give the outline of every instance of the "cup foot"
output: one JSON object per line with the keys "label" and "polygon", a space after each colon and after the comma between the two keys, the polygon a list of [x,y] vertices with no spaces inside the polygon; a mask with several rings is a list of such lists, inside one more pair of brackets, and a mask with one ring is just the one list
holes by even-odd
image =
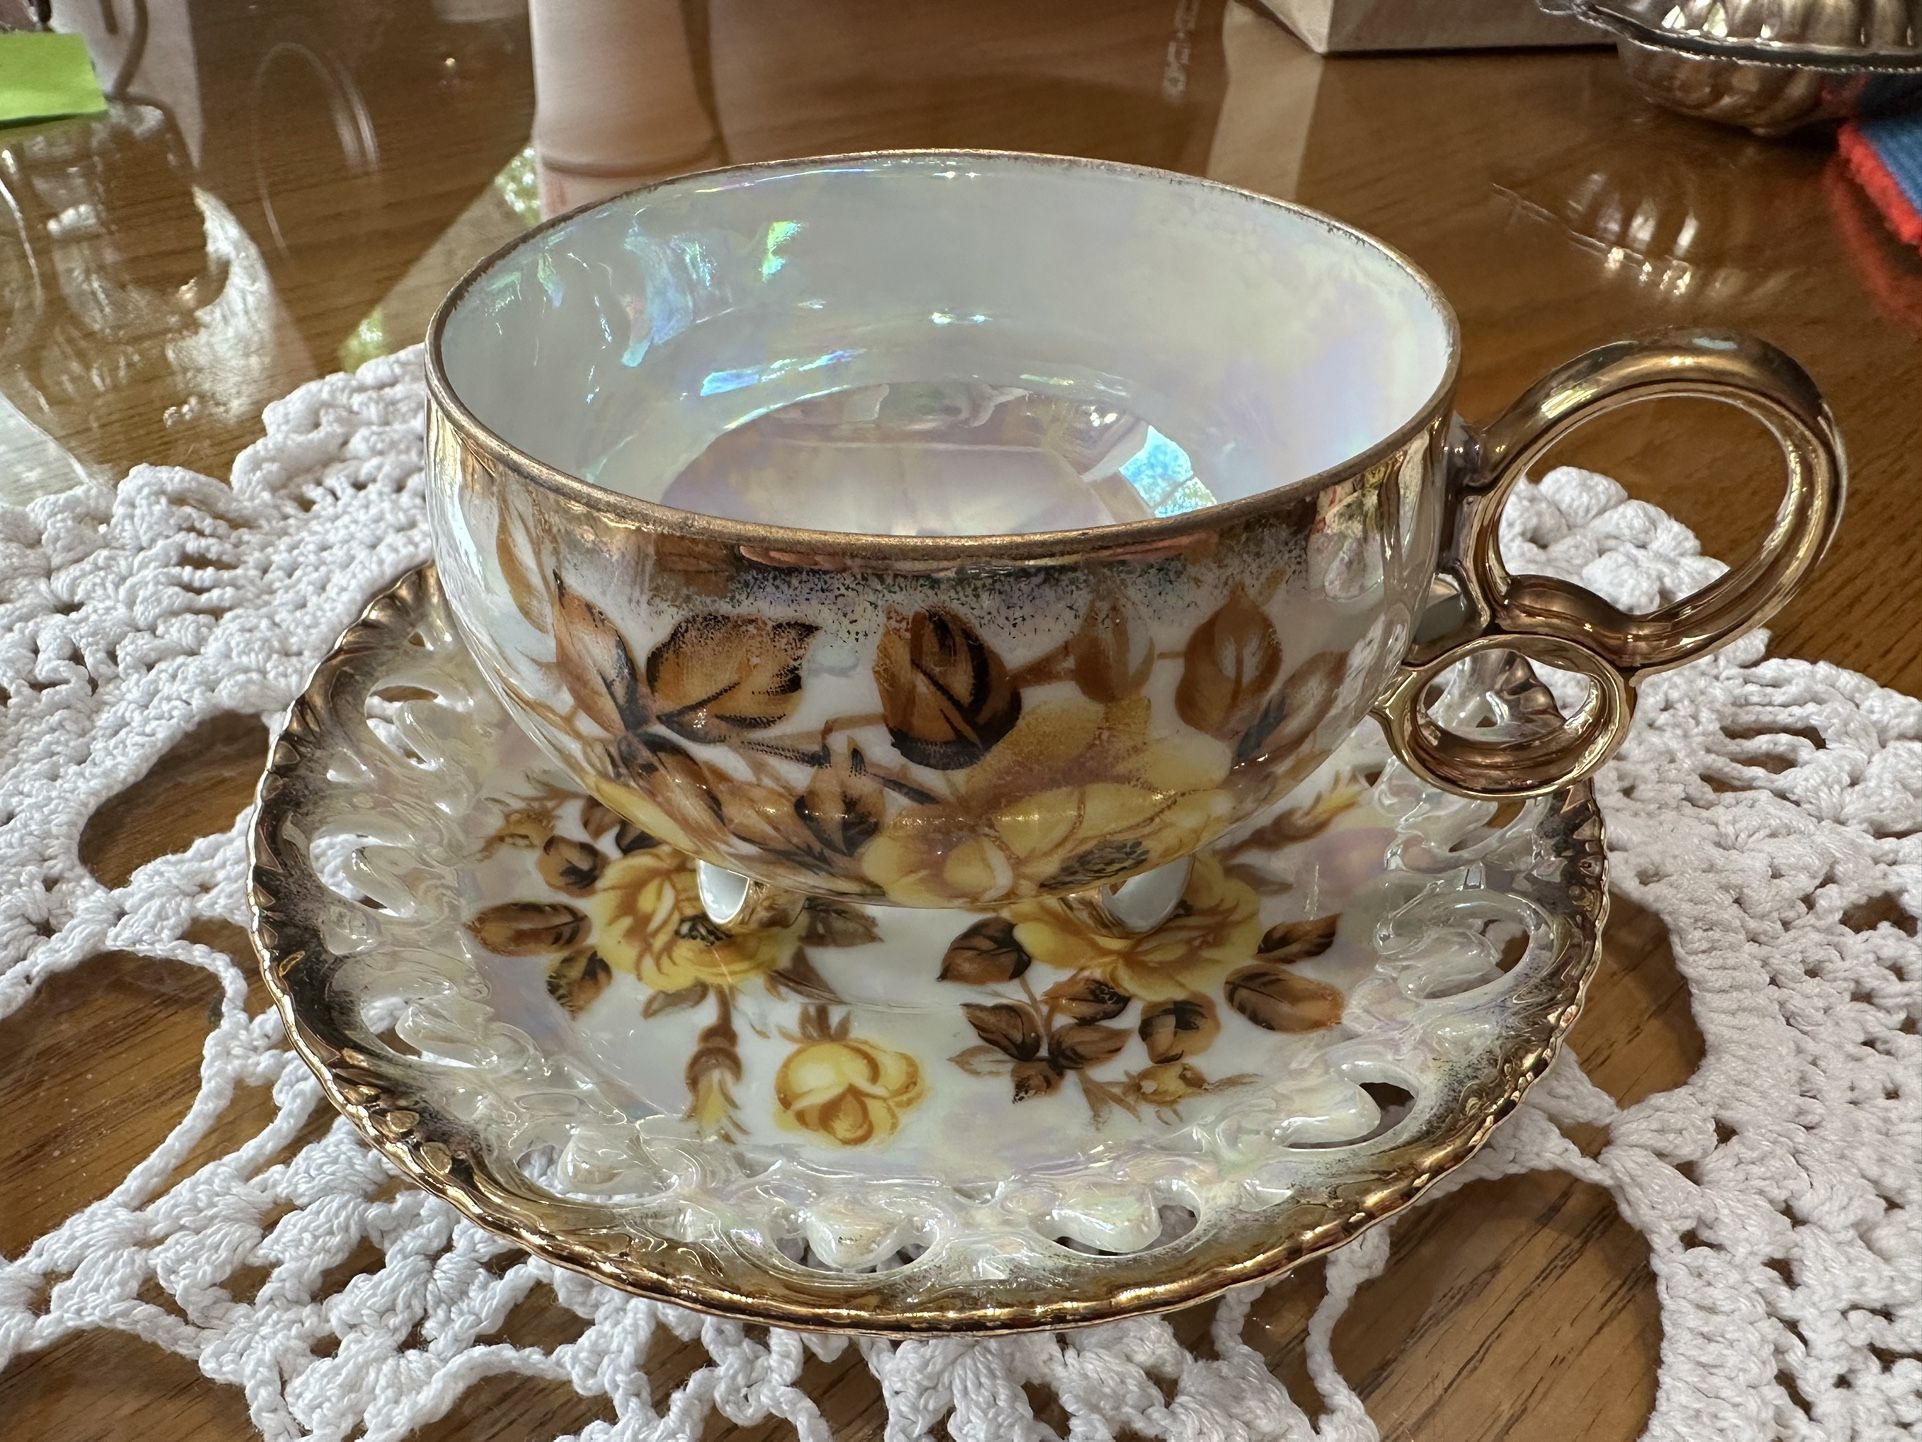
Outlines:
{"label": "cup foot", "polygon": [[696,878],[699,897],[707,918],[717,926],[730,930],[779,929],[792,925],[798,919],[805,904],[805,897],[705,861],[696,861]]}
{"label": "cup foot", "polygon": [[1064,897],[1055,903],[1086,925],[1114,937],[1145,936],[1158,928],[1175,912],[1187,888],[1193,868],[1193,857],[1184,857],[1121,882]]}

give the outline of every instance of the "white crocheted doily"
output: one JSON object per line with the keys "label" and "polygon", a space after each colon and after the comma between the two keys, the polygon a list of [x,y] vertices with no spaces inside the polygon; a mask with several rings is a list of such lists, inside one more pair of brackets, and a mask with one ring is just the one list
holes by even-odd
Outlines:
{"label": "white crocheted doily", "polygon": [[[1377,1434],[1329,1350],[1335,1322],[1360,1284],[1390,1266],[1391,1228],[1381,1226],[1332,1257],[1305,1346],[1323,1415],[1305,1417],[1240,1333],[1254,1295],[1231,1296],[1217,1309],[1211,1357],[1193,1357],[1160,1318],[1028,1339],[880,1344],[757,1332],[618,1294],[513,1251],[391,1175],[345,1122],[287,1156],[320,1096],[271,1012],[250,1016],[238,963],[185,935],[197,921],[245,922],[246,821],[143,866],[119,889],[102,886],[78,859],[82,826],[198,724],[225,711],[275,717],[372,591],[426,554],[420,483],[423,393],[417,352],[306,386],[266,411],[265,438],[237,460],[230,485],[177,469],[138,468],[116,488],[86,487],[0,511],[0,1018],[28,1004],[46,979],[111,950],[210,972],[222,989],[195,1104],[163,1144],[108,1194],[0,1265],[0,1368],[86,1328],[115,1328],[191,1358],[210,1379],[243,1387],[253,1419],[267,1437],[394,1439],[444,1413],[464,1390],[497,1373],[560,1379],[613,1405],[581,1438],[692,1442],[714,1420],[788,1419],[803,1442],[828,1442],[828,1424],[797,1383],[806,1360],[858,1346],[889,1404],[889,1442],[946,1433],[959,1442],[1046,1438],[1025,1389],[1053,1394],[1082,1442],[1127,1430],[1154,1439],[1367,1439]],[[1473,1178],[1554,1167],[1606,1188],[1648,1242],[1662,1308],[1661,1374],[1647,1435],[1662,1439],[1897,1438],[1922,1433],[1922,799],[1922,704],[1831,665],[1765,658],[1761,637],[1644,687],[1635,734],[1598,786],[1610,828],[1614,887],[1667,922],[1706,1049],[1685,1084],[1621,1109],[1566,1059],[1441,1194]],[[1576,577],[1633,610],[1691,591],[1718,570],[1684,527],[1601,476],[1563,469],[1517,494],[1503,520],[1509,566]],[[159,1188],[247,1085],[272,1087],[280,1115],[257,1136],[163,1192]],[[549,1350],[482,1341],[535,1286],[584,1319],[579,1337]],[[712,1361],[654,1400],[640,1366],[660,1331],[702,1345]],[[322,1280],[367,1241],[382,1261],[333,1291]],[[1607,1127],[1608,1144],[1590,1159],[1560,1129],[1578,1121]]]}

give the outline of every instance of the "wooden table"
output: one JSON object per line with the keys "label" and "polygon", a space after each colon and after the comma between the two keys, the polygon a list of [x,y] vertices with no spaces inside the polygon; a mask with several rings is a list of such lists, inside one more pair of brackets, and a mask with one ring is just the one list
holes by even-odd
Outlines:
{"label": "wooden table", "polygon": [[[1460,309],[1466,341],[1462,410],[1486,418],[1553,362],[1619,333],[1695,322],[1753,328],[1800,355],[1833,399],[1855,466],[1839,554],[1775,627],[1780,652],[1829,659],[1912,694],[1922,688],[1922,261],[1897,247],[1841,176],[1823,139],[1769,144],[1650,111],[1627,92],[1609,51],[1317,60],[1261,14],[1216,0],[978,0],[968,5],[717,0],[703,8],[641,5],[614,29],[597,4],[537,12],[545,52],[576,67],[573,101],[536,110],[526,15],[456,24],[424,5],[235,4],[198,4],[186,31],[156,29],[129,88],[164,107],[0,137],[9,191],[77,183],[98,219],[65,253],[110,296],[144,288],[192,305],[217,285],[241,289],[255,332],[209,351],[89,321],[42,265],[41,328],[0,348],[0,495],[12,496],[163,459],[220,475],[256,432],[259,404],[304,379],[416,339],[441,292],[472,260],[525,225],[537,188],[567,201],[699,164],[882,146],[985,146],[1079,153],[1183,168],[1309,203],[1381,235],[1431,271]],[[1390,1438],[1635,1437],[1651,1404],[1662,1329],[1644,1244],[1598,1191],[1547,1174],[1471,1186],[1398,1224],[1394,1265],[1363,1291],[1336,1333],[1335,1352]],[[0,1142],[0,1251],[10,1253],[110,1186],[178,1120],[193,1095],[210,989],[124,956],[91,963],[0,1024],[0,1086],[12,1123]],[[204,1439],[251,1435],[241,1396],[148,1345],[93,1332],[18,1363],[0,1379],[0,1414],[18,1437]],[[1559,454],[1617,475],[1696,529],[1711,552],[1733,558],[1760,533],[1776,497],[1777,460],[1747,421],[1704,404],[1663,404],[1613,416]],[[1702,1050],[1660,921],[1618,900],[1603,968],[1573,1046],[1603,1089],[1630,1102],[1685,1079]],[[232,823],[262,763],[267,733],[248,719],[216,724],[183,744],[87,828],[85,859],[110,884],[150,858]],[[606,1413],[563,1388],[498,1380],[475,1390],[424,1436],[477,1439],[547,1436]],[[1299,1357],[1313,1269],[1263,1298],[1248,1332],[1313,1412]],[[814,1367],[807,1380],[844,1437],[879,1437],[880,1400],[855,1361]],[[562,1313],[529,1302],[508,1321],[510,1339],[540,1345],[570,1335]],[[245,1096],[201,1152],[204,1161],[262,1124],[268,1100]],[[13,233],[0,238],[0,295],[17,308],[33,283]],[[701,1361],[686,1349],[657,1359],[666,1385]],[[523,154],[532,124],[551,162],[538,177]],[[95,37],[114,68],[130,37]],[[223,929],[206,938],[244,954],[244,937]],[[1199,1337],[1210,1308],[1177,1322]]]}

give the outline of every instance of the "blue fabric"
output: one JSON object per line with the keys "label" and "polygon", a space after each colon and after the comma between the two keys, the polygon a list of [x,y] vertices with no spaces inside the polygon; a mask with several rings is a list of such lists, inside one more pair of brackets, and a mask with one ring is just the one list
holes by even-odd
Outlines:
{"label": "blue fabric", "polygon": [[1884,169],[1901,190],[1913,209],[1922,212],[1922,109],[1908,113],[1861,121],[1857,127],[1862,137],[1874,150]]}

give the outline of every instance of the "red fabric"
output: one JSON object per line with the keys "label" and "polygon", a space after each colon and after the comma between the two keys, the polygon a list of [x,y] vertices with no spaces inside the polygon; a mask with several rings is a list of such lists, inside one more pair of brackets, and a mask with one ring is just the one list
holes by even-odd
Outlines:
{"label": "red fabric", "polygon": [[1857,123],[1842,126],[1839,136],[1839,149],[1850,174],[1869,196],[1894,232],[1904,243],[1922,249],[1922,212],[1885,165],[1879,153]]}
{"label": "red fabric", "polygon": [[1825,186],[1841,240],[1864,286],[1877,306],[1889,319],[1922,337],[1922,265],[1918,265],[1916,255],[1891,243],[1891,237],[1866,189],[1855,182],[1845,160],[1839,155],[1824,171]]}

